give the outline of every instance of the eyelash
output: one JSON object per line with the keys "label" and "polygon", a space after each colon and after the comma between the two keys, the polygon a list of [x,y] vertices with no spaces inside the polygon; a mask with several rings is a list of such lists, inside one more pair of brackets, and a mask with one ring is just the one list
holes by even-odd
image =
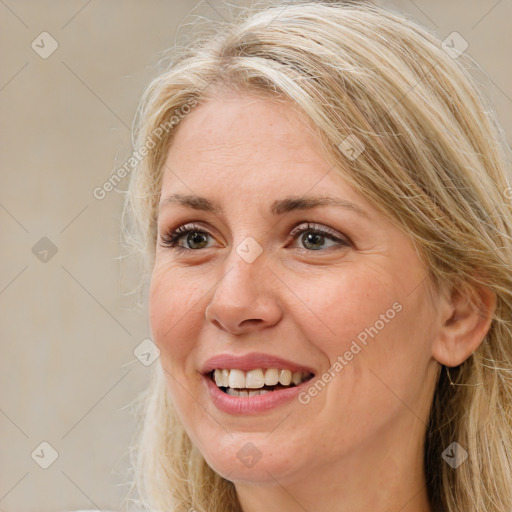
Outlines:
{"label": "eyelash", "polygon": [[[186,235],[192,232],[204,234],[211,236],[211,234],[203,228],[194,224],[185,224],[174,230],[171,230],[160,237],[162,246],[171,249],[181,252],[187,251],[188,252],[202,250],[200,249],[191,249],[178,245],[179,240]],[[295,227],[290,234],[293,236],[293,240],[296,240],[299,236],[305,232],[312,232],[327,237],[332,241],[337,242],[342,246],[347,247],[351,245],[345,240],[340,238],[332,231],[327,228],[307,222],[305,225],[301,224]],[[303,248],[302,251],[313,252],[324,252],[330,249],[321,250],[317,251]]]}

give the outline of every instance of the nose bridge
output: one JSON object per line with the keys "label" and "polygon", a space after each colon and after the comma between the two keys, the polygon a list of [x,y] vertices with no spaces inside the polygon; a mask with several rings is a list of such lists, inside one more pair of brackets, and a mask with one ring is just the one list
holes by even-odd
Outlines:
{"label": "nose bridge", "polygon": [[234,246],[225,261],[225,272],[215,288],[213,295],[207,309],[206,315],[208,320],[233,332],[239,332],[245,325],[271,325],[280,319],[281,313],[277,298],[274,289],[271,285],[272,273],[268,267],[263,249],[258,242],[250,237],[247,237]]}
{"label": "nose bridge", "polygon": [[[246,299],[254,302],[263,289],[266,278],[262,275],[267,272],[265,260],[262,249],[258,242],[252,241],[246,237],[238,245],[234,245],[230,253],[225,262],[225,272],[223,277],[216,288],[216,296],[220,292],[226,297],[232,297],[234,306],[235,304],[243,305]],[[261,248],[258,252],[255,243]]]}

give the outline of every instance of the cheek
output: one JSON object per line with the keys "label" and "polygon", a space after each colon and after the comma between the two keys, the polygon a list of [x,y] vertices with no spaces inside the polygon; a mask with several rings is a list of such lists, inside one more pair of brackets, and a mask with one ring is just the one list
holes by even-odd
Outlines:
{"label": "cheek", "polygon": [[[356,436],[360,421],[378,412],[383,424],[390,418],[401,414],[404,408],[403,403],[414,404],[420,400],[430,361],[430,346],[435,327],[431,308],[421,287],[408,286],[408,282],[415,283],[416,276],[387,272],[383,269],[366,266],[359,269],[353,267],[350,272],[342,272],[330,280],[318,280],[315,289],[319,291],[309,298],[309,306],[316,314],[301,320],[301,325],[312,342],[328,357],[334,376],[327,386],[331,391],[322,395],[316,406],[343,421]],[[307,281],[300,293],[310,290],[315,282],[313,278]],[[312,330],[311,325],[315,325],[316,333]]]}
{"label": "cheek", "polygon": [[[350,271],[341,270],[337,273],[319,274],[295,281],[294,291],[300,298],[305,297],[304,303],[307,307],[295,312],[293,320],[311,344],[324,354],[336,376],[328,386],[332,389],[333,409],[336,401],[350,403],[350,396],[367,397],[361,401],[371,409],[383,406],[382,397],[389,398],[393,405],[397,398],[386,392],[386,387],[379,378],[398,393],[413,396],[418,393],[417,386],[427,368],[433,325],[431,310],[419,286],[413,294],[406,283],[415,281],[415,276],[388,270],[367,264],[363,267],[352,266]],[[329,378],[325,367],[323,376]]]}
{"label": "cheek", "polygon": [[151,278],[148,306],[149,310],[149,321],[153,340],[160,350],[166,366],[180,367],[179,363],[193,347],[193,343],[187,342],[193,335],[195,328],[199,329],[204,318],[204,310],[201,314],[201,306],[200,299],[204,292],[199,289],[192,283],[185,284],[182,279],[177,279],[180,273],[171,269],[160,270],[156,266]]}
{"label": "cheek", "polygon": [[389,309],[394,317],[393,305],[397,300],[398,294],[390,284],[393,279],[383,277],[383,270],[366,266],[362,268],[353,267],[348,271],[341,269],[336,272],[324,272],[294,281],[293,292],[302,299],[301,310],[296,312],[293,321],[299,322],[303,331],[313,344],[317,344],[327,355],[342,354],[358,336],[364,337],[365,330],[379,320],[379,315],[385,314]]}

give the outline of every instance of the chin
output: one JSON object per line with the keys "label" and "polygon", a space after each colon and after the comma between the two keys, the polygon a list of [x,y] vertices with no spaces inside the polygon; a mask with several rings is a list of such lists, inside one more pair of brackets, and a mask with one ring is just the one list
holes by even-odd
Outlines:
{"label": "chin", "polygon": [[209,466],[217,473],[224,478],[235,483],[242,482],[275,485],[275,479],[285,480],[290,473],[291,461],[296,461],[296,455],[292,450],[288,456],[284,451],[276,455],[276,447],[262,441],[251,441],[249,436],[244,435],[245,439],[235,442],[231,439],[230,445],[214,451],[210,451],[203,455]]}

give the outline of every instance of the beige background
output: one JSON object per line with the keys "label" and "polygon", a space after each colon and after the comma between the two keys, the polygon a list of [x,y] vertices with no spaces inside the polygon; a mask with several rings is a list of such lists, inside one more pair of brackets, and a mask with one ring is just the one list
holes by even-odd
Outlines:
{"label": "beige background", "polygon": [[[229,15],[225,4],[220,0],[198,3],[194,0],[141,1],[85,0],[28,1],[0,0],[0,49],[1,162],[0,221],[3,248],[0,275],[1,352],[0,363],[0,512],[44,512],[83,509],[119,510],[127,489],[128,446],[134,433],[135,419],[128,404],[145,388],[151,367],[141,363],[132,352],[149,334],[145,311],[136,311],[133,298],[126,295],[136,280],[129,263],[121,265],[119,239],[122,194],[112,192],[102,201],[93,198],[92,189],[103,184],[113,170],[123,164],[130,151],[130,127],[143,86],[154,74],[163,52],[191,30],[182,20],[192,11],[211,20]],[[482,65],[480,81],[494,103],[510,140],[512,125],[512,76],[510,67],[512,2],[491,0],[381,1],[381,5],[396,6],[431,28],[442,38],[457,30],[469,43],[468,53]],[[50,40],[37,37],[46,31],[58,42],[58,49],[45,60],[30,47],[33,40],[39,41],[40,52],[50,49]],[[58,452],[58,459],[46,470],[37,465],[50,460],[51,449],[40,443],[47,442]],[[126,178],[118,188],[126,188]]]}

